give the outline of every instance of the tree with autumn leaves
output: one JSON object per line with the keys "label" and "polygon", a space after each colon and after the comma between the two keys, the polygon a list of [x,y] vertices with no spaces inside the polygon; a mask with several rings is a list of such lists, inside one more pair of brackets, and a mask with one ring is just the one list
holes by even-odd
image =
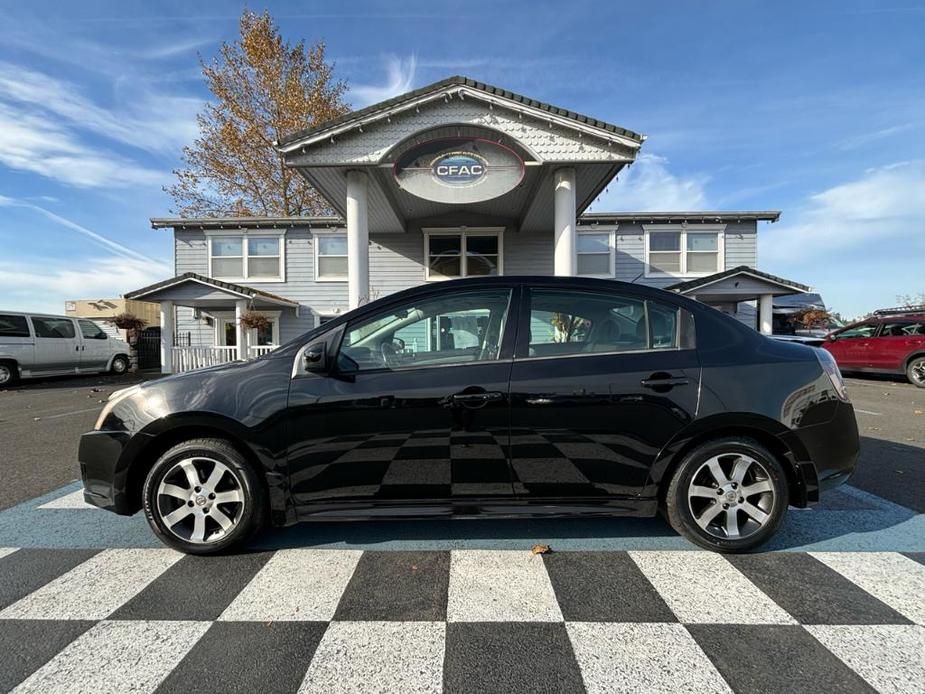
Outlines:
{"label": "tree with autumn leaves", "polygon": [[199,138],[182,152],[185,168],[174,171],[178,182],[164,188],[174,199],[175,212],[184,217],[253,216],[303,216],[330,213],[329,206],[297,172],[286,167],[273,144],[286,134],[316,125],[347,112],[349,108],[343,99],[347,84],[333,78],[333,65],[326,61],[324,42],[307,47],[302,40],[294,46],[283,40],[269,13],[257,14],[246,10],[240,19],[240,38],[232,43],[223,43],[217,57],[208,62],[200,60],[203,73],[214,99],[198,117]]}

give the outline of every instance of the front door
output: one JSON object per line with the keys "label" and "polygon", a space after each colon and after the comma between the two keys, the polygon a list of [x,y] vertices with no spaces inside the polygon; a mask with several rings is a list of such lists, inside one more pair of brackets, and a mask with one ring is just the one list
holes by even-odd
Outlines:
{"label": "front door", "polygon": [[294,378],[290,387],[290,483],[297,503],[379,501],[424,503],[512,494],[507,451],[509,407],[508,392],[513,336],[508,324],[513,291],[508,286],[442,293],[392,305],[348,324],[343,330],[332,373]]}
{"label": "front door", "polygon": [[511,459],[516,493],[530,499],[563,498],[597,500],[610,496],[632,496],[638,494],[647,481],[649,470],[659,450],[693,418],[697,407],[700,367],[693,341],[691,314],[673,305],[615,292],[535,288],[525,299],[511,381]]}
{"label": "front door", "polygon": [[86,319],[79,319],[78,324],[81,335],[80,366],[81,370],[97,372],[107,368],[111,352],[109,336],[94,322]]}
{"label": "front door", "polygon": [[834,336],[834,340],[826,343],[827,349],[833,354],[839,367],[847,369],[854,368],[866,368],[870,366],[870,355],[871,345],[879,325],[875,322],[868,322],[852,326],[838,332]]}

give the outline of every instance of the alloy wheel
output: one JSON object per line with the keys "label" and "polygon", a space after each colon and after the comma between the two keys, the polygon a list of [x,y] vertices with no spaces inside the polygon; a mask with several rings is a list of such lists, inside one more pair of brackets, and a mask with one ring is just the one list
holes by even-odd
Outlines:
{"label": "alloy wheel", "polygon": [[196,457],[181,460],[171,467],[158,484],[155,508],[163,524],[172,534],[185,541],[197,544],[210,544],[224,538],[236,527],[243,515],[245,500],[242,484],[232,468],[220,461],[210,458]]}
{"label": "alloy wheel", "polygon": [[12,380],[12,370],[8,365],[4,364],[0,364],[0,386],[6,384]]}
{"label": "alloy wheel", "polygon": [[688,490],[688,502],[691,514],[699,527],[712,536],[728,540],[747,538],[760,530],[771,518],[775,502],[774,485],[766,467],[753,457],[738,452],[713,456],[699,467],[691,479]]}
{"label": "alloy wheel", "polygon": [[127,371],[127,365],[126,361],[122,358],[117,358],[113,361],[112,368],[113,372],[117,374],[121,374]]}
{"label": "alloy wheel", "polygon": [[914,384],[921,387],[925,385],[925,359],[918,359],[911,364],[909,371],[909,378]]}

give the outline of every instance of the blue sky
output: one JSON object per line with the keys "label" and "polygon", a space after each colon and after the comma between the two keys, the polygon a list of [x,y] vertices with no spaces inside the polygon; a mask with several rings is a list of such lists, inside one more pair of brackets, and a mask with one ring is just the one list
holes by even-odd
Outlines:
{"label": "blue sky", "polygon": [[[288,39],[325,40],[338,75],[350,84],[349,102],[359,107],[454,74],[463,74],[648,134],[640,160],[593,207],[594,211],[654,209],[781,209],[782,221],[760,229],[759,268],[815,286],[833,308],[850,316],[895,303],[896,295],[925,291],[925,3],[896,2],[579,2],[355,2],[252,3],[253,11],[270,10]],[[195,115],[209,97],[198,68],[197,55],[212,56],[222,41],[235,38],[242,5],[228,2],[14,2],[0,1],[0,306],[61,312],[65,299],[114,296],[171,275],[170,232],[150,230],[147,218],[169,214],[171,203],[160,187],[171,182],[181,147],[196,137]]]}

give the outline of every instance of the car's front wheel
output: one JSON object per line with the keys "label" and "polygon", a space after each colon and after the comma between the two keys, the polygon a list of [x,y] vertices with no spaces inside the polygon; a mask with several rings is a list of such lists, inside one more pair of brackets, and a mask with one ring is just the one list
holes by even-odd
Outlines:
{"label": "car's front wheel", "polygon": [[113,360],[110,369],[113,374],[120,375],[126,373],[131,366],[127,357],[118,354]]}
{"label": "car's front wheel", "polygon": [[906,374],[910,382],[914,385],[921,388],[925,388],[925,356],[913,358],[907,366]]}
{"label": "car's front wheel", "polygon": [[725,552],[744,552],[763,544],[774,534],[782,521],[788,505],[788,488],[785,471],[775,456],[754,440],[736,437],[719,439],[705,443],[688,453],[677,468],[670,482],[665,499],[665,507],[669,521],[674,528],[692,542],[704,548]]}
{"label": "car's front wheel", "polygon": [[201,438],[178,444],[162,455],[148,473],[143,490],[143,506],[149,525],[163,542],[180,551],[193,554],[212,554],[226,551],[250,538],[262,524],[265,513],[265,492],[261,481],[245,458],[226,440],[211,438]]}

